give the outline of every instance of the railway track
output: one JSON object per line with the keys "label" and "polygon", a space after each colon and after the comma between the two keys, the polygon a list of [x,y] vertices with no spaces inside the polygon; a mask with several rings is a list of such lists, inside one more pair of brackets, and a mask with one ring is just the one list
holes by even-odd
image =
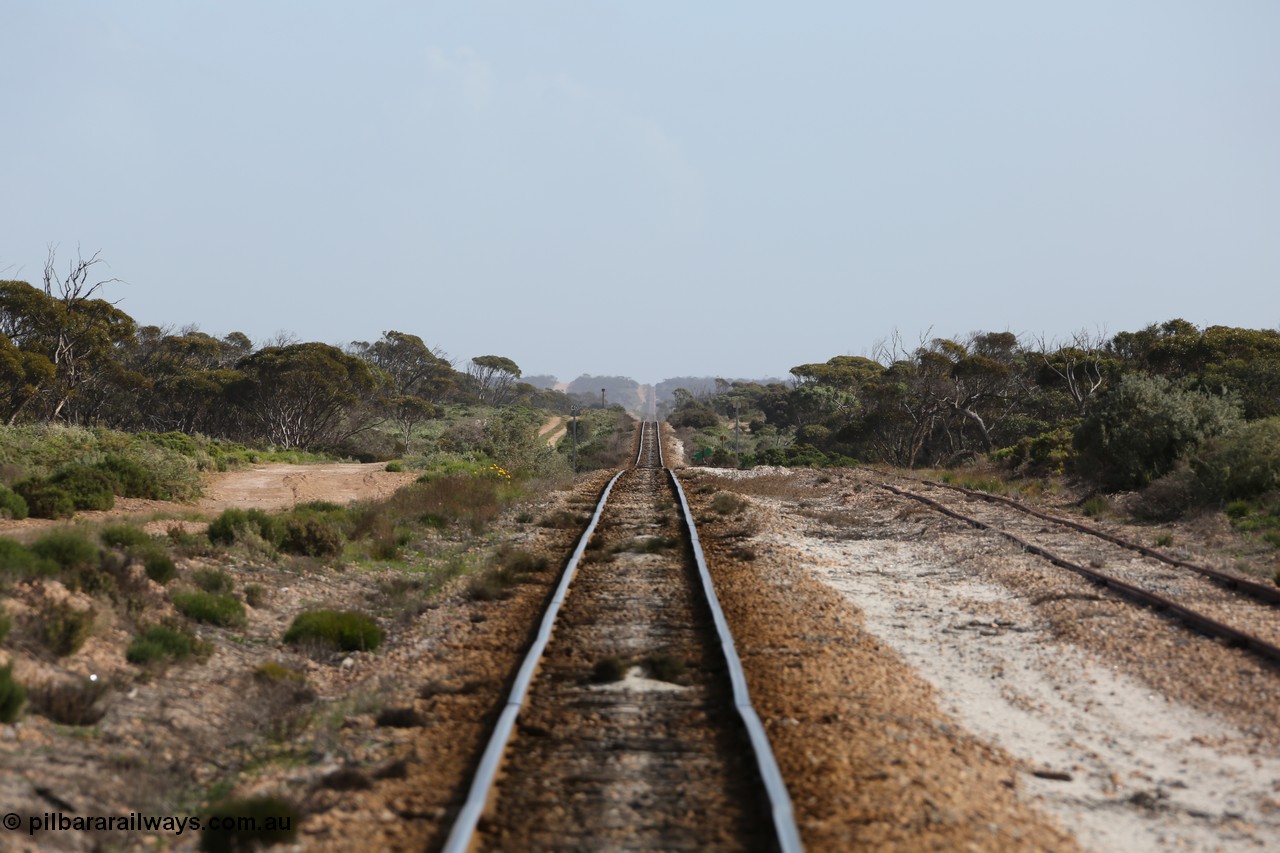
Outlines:
{"label": "railway track", "polygon": [[1057,518],[1009,499],[940,483],[897,475],[898,485],[883,481],[885,472],[877,472],[882,479],[872,482],[878,488],[925,505],[958,521],[998,534],[1026,550],[1109,589],[1126,600],[1147,606],[1178,620],[1203,633],[1248,650],[1274,667],[1280,665],[1280,596],[1263,584],[1178,559],[1068,519]]}
{"label": "railway track", "polygon": [[635,464],[610,480],[550,602],[530,652],[521,667],[444,850],[453,853],[469,850],[801,850],[788,798],[762,726],[749,701],[742,669],[711,585],[688,506],[674,473],[664,468],[658,424],[641,425]]}

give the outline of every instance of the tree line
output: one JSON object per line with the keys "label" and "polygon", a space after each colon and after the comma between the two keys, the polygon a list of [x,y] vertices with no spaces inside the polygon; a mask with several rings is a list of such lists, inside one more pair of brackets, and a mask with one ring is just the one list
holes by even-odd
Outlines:
{"label": "tree line", "polygon": [[750,463],[801,464],[846,459],[911,467],[953,465],[982,455],[1017,468],[1090,472],[1111,488],[1136,488],[1164,475],[1193,448],[1246,424],[1280,417],[1280,331],[1214,326],[1205,328],[1177,319],[1109,337],[1081,332],[1064,341],[1028,340],[1009,332],[978,332],[962,338],[931,338],[910,346],[897,336],[879,345],[870,357],[845,355],[792,368],[790,383],[720,383],[713,394],[678,391],[670,420],[677,425],[705,427],[738,413],[754,439]]}
{"label": "tree line", "polygon": [[103,293],[114,280],[94,280],[99,257],[77,258],[59,275],[51,251],[41,287],[17,280],[0,281],[0,423],[61,423],[134,431],[181,432],[290,449],[343,450],[358,444],[357,438],[378,426],[391,426],[407,440],[415,426],[439,414],[440,407],[451,402],[474,402],[500,406],[518,403],[556,409],[567,407],[565,396],[520,383],[521,370],[513,360],[499,355],[478,355],[460,369],[443,353],[409,332],[387,331],[376,342],[354,341],[344,348],[317,342],[300,342],[282,337],[257,347],[240,331],[217,337],[191,327],[178,330],[139,324]]}

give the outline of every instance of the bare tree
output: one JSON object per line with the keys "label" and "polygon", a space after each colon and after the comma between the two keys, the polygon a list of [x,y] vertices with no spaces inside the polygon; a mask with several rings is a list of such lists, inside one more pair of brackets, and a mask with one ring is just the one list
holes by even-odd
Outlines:
{"label": "bare tree", "polygon": [[50,244],[43,274],[44,294],[56,304],[50,327],[46,330],[48,357],[56,369],[59,382],[58,396],[49,416],[50,420],[57,420],[69,400],[104,367],[112,363],[112,348],[132,339],[134,321],[111,302],[96,297],[104,286],[122,281],[114,277],[95,280],[94,271],[97,266],[104,263],[98,251],[86,260],[78,249],[74,260],[69,261],[65,276],[59,276],[56,266],[56,247]]}
{"label": "bare tree", "polygon": [[1068,342],[1064,343],[1058,341],[1048,342],[1042,334],[1036,341],[1044,368],[1051,375],[1056,376],[1075,403],[1079,413],[1083,414],[1087,408],[1091,399],[1105,384],[1107,357],[1104,350],[1106,335],[1102,332],[1091,333],[1082,329],[1072,334]]}

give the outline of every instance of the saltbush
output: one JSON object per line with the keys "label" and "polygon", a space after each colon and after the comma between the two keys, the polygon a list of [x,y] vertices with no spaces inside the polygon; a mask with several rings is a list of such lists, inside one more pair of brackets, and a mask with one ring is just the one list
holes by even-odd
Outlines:
{"label": "saltbush", "polygon": [[53,563],[65,570],[74,570],[98,565],[101,552],[100,548],[88,539],[86,535],[77,530],[55,530],[44,535],[31,545],[31,551],[37,556]]}
{"label": "saltbush", "polygon": [[76,504],[72,495],[61,487],[41,478],[30,478],[14,485],[13,489],[25,502],[31,517],[52,519],[69,518],[76,512]]}
{"label": "saltbush", "polygon": [[172,598],[175,608],[185,616],[196,621],[224,627],[235,627],[245,624],[246,617],[243,605],[231,595],[211,593],[202,590],[174,594]]}
{"label": "saltbush", "polygon": [[293,621],[283,638],[285,642],[296,644],[313,642],[330,646],[341,651],[371,651],[377,648],[383,637],[383,633],[374,620],[364,614],[348,611],[318,610],[299,614]]}
{"label": "saltbush", "polygon": [[[211,808],[205,818],[200,841],[200,850],[206,853],[234,853],[259,849],[290,841],[295,838],[301,818],[293,806],[286,801],[272,797],[255,797],[247,799],[225,801]],[[216,818],[221,829],[210,828]]]}
{"label": "saltbush", "polygon": [[148,578],[159,584],[164,585],[171,581],[176,576],[176,567],[174,561],[170,555],[161,549],[157,549],[146,554],[144,565],[145,572]]}
{"label": "saltbush", "polygon": [[27,519],[29,511],[27,503],[23,497],[6,486],[0,485],[0,517],[18,520]]}
{"label": "saltbush", "polygon": [[134,639],[126,651],[126,661],[136,665],[143,665],[165,660],[182,660],[190,657],[198,650],[198,642],[194,636],[188,632],[172,627],[160,624],[145,627]]}
{"label": "saltbush", "polygon": [[315,517],[295,517],[288,518],[285,524],[285,534],[280,547],[284,552],[315,557],[332,557],[342,553],[344,541],[341,531],[331,522]]}
{"label": "saltbush", "polygon": [[192,576],[192,581],[202,590],[209,593],[220,594],[230,593],[234,586],[234,581],[230,574],[223,570],[214,568],[202,568],[196,570]]}
{"label": "saltbush", "polygon": [[152,537],[139,527],[127,524],[109,525],[101,530],[99,537],[105,546],[125,550],[135,548],[144,548],[153,542]]}
{"label": "saltbush", "polygon": [[208,527],[208,537],[212,542],[227,545],[240,541],[257,537],[273,548],[279,548],[284,538],[285,530],[280,520],[259,509],[251,509],[227,508]]}
{"label": "saltbush", "polygon": [[13,663],[9,663],[8,665],[0,669],[0,723],[10,724],[16,721],[21,713],[26,700],[26,692],[22,685],[15,681],[12,676]]}
{"label": "saltbush", "polygon": [[163,493],[158,480],[154,473],[146,469],[136,461],[122,456],[110,454],[93,467],[111,480],[114,493],[123,497],[133,498],[160,499]]}
{"label": "saltbush", "polygon": [[0,538],[0,576],[11,576],[25,578],[54,575],[60,567],[52,561],[38,555],[17,541],[6,538]]}
{"label": "saltbush", "polygon": [[42,636],[46,646],[56,657],[65,657],[73,654],[81,648],[91,632],[95,615],[93,609],[81,610],[73,607],[67,603],[47,604],[40,613],[40,620]]}
{"label": "saltbush", "polygon": [[1227,435],[1210,441],[1191,460],[1191,468],[1195,472],[1198,491],[1204,499],[1216,503],[1249,498],[1280,490],[1280,416],[1251,422]]}
{"label": "saltbush", "polygon": [[1085,464],[1107,488],[1118,490],[1141,487],[1170,471],[1178,459],[1187,455],[1205,440],[1231,432],[1241,424],[1240,405],[1234,400],[1181,388],[1163,377],[1129,374],[1124,376],[1113,390],[1102,398],[1077,429],[1075,440]]}
{"label": "saltbush", "polygon": [[71,465],[60,470],[48,481],[70,495],[77,510],[108,510],[114,508],[115,492],[115,483],[111,475],[98,468],[85,465]]}

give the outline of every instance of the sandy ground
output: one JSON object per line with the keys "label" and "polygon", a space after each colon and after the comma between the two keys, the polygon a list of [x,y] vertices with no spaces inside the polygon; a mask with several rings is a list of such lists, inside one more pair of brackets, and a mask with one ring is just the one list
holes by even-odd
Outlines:
{"label": "sandy ground", "polygon": [[[861,612],[868,630],[894,649],[941,693],[940,704],[970,732],[1016,756],[1022,766],[1019,783],[1024,794],[1070,829],[1084,845],[1097,850],[1280,850],[1280,753],[1269,739],[1245,732],[1223,717],[1192,705],[1056,634],[1036,602],[998,579],[1003,557],[977,551],[963,539],[974,534],[921,526],[922,516],[870,492],[850,494],[847,482],[827,487],[828,499],[797,501],[755,496],[751,499],[777,513],[780,522],[768,526],[758,541],[797,552],[813,576],[837,591]],[[814,522],[828,502],[859,514],[857,531]]]}
{"label": "sandy ground", "polygon": [[566,419],[559,416],[553,416],[546,421],[540,428],[538,433],[539,437],[546,437],[546,442],[548,446],[554,447],[567,433],[568,428]]}
{"label": "sandy ground", "polygon": [[[330,463],[313,465],[270,464],[211,475],[205,482],[205,494],[195,505],[117,497],[113,510],[76,513],[75,520],[94,522],[143,516],[212,516],[230,507],[272,509],[286,509],[298,503],[321,500],[343,503],[355,500],[383,498],[417,478],[418,472],[386,472],[384,463]],[[25,541],[64,521],[30,518],[19,521],[0,519],[0,535]],[[176,522],[187,528],[203,528],[203,522]],[[163,532],[167,522],[154,522],[156,532]]]}
{"label": "sandy ground", "polygon": [[418,478],[419,472],[386,472],[384,463],[335,463],[305,466],[284,464],[261,465],[245,471],[228,472],[214,475],[206,482],[205,495],[195,506],[202,511],[213,513],[233,506],[245,508],[280,509],[309,501],[324,500],[342,504],[355,500],[383,498]]}

